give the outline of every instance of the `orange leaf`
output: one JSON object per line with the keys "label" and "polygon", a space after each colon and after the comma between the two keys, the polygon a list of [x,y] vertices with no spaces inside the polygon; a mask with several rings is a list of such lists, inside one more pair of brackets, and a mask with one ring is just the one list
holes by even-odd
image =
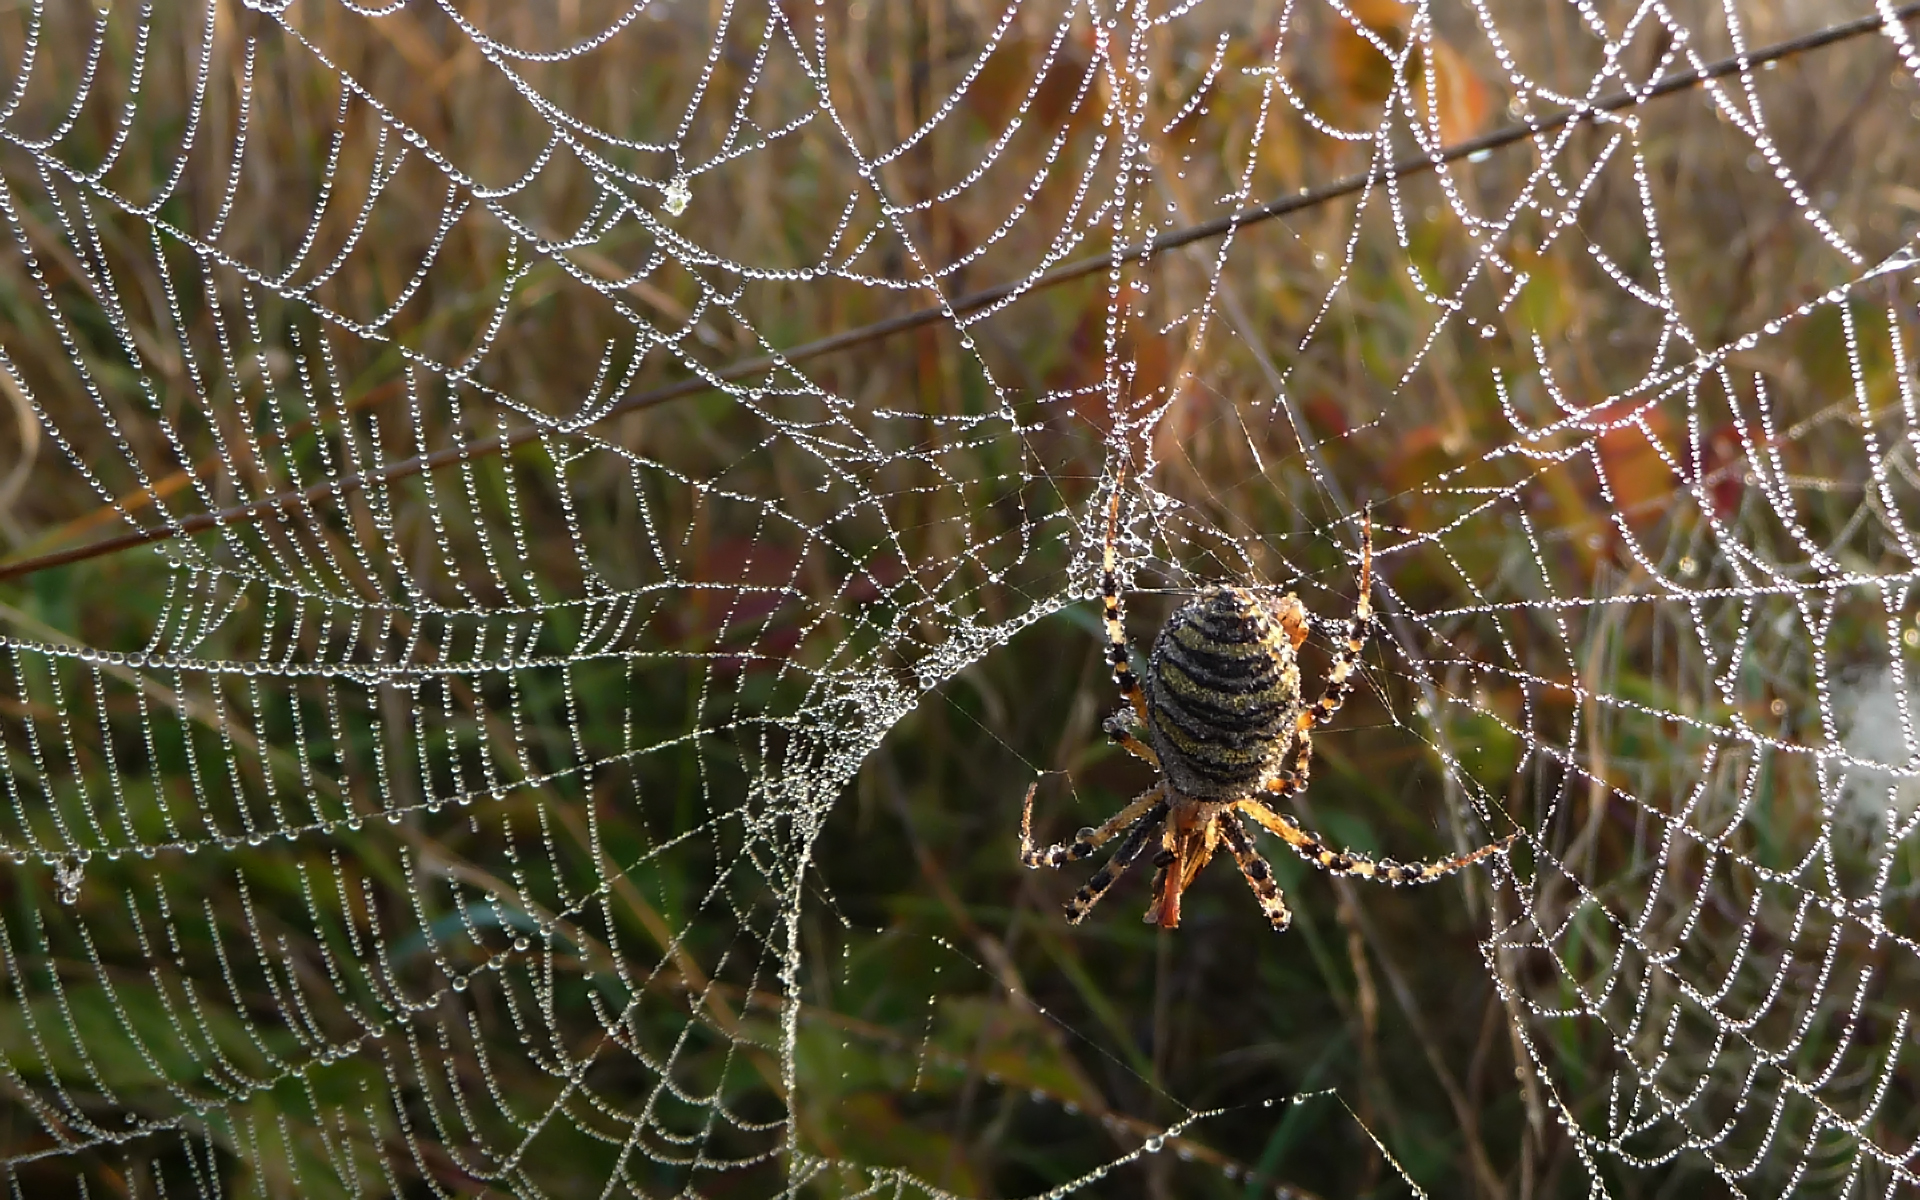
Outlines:
{"label": "orange leaf", "polygon": [[1652,439],[1663,439],[1666,423],[1658,408],[1644,413],[1639,422],[1609,430],[1597,438],[1597,452],[1617,511],[1634,527],[1643,528],[1659,518],[1681,484]]}
{"label": "orange leaf", "polygon": [[[1375,108],[1392,93],[1394,78],[1392,63],[1376,44],[1343,18],[1327,42],[1326,52],[1333,74],[1348,98],[1361,108]],[[1391,46],[1401,44],[1403,13],[1399,6],[1388,0],[1368,0],[1348,6],[1363,27]]]}
{"label": "orange leaf", "polygon": [[1430,119],[1429,114],[1437,115],[1441,142],[1449,144],[1466,139],[1482,129],[1491,106],[1491,94],[1463,56],[1436,35],[1428,45],[1428,60],[1415,82],[1424,121]]}

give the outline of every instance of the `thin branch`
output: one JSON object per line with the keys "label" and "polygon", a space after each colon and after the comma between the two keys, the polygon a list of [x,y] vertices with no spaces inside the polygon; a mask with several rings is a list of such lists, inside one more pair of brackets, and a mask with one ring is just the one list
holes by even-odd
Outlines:
{"label": "thin branch", "polygon": [[[1893,9],[1890,20],[1877,13],[1659,79],[1644,89],[1619,91],[1579,107],[1391,163],[1283,198],[1055,269],[1036,277],[962,295],[949,301],[731,365],[705,375],[628,396],[604,410],[599,420],[698,394],[731,382],[873,342],[922,326],[974,313],[1002,302],[1093,275],[1128,262],[1144,262],[1161,253],[1345,197],[1389,179],[1414,175],[1684,90],[1919,18],[1920,0]],[[502,454],[551,432],[570,432],[562,427],[533,425],[314,485],[60,551],[0,564],[0,580],[19,578],[35,572],[231,524],[248,523],[271,514],[298,519],[306,505],[465,461]]]}

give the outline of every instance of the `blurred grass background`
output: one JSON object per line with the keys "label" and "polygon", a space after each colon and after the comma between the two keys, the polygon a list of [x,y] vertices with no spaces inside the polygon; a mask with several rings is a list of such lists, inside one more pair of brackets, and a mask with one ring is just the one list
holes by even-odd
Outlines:
{"label": "blurred grass background", "polygon": [[[584,1023],[607,970],[587,946],[627,943],[674,962],[642,1010],[738,1113],[768,1121],[792,1103],[796,1138],[824,1166],[803,1194],[838,1195],[896,1167],[959,1195],[1021,1195],[1058,1187],[1158,1137],[1193,1110],[1226,1110],[1088,1186],[1108,1196],[1402,1195],[1380,1144],[1432,1195],[1725,1194],[1697,1155],[1640,1171],[1586,1165],[1523,1060],[1477,942],[1512,907],[1478,873],[1426,891],[1368,893],[1271,856],[1297,918],[1278,940],[1242,886],[1217,865],[1192,892],[1176,933],[1142,925],[1143,884],[1123,882],[1083,927],[1057,915],[1078,879],[1018,869],[1019,799],[1040,778],[1040,828],[1050,837],[1097,822],[1150,777],[1098,734],[1114,701],[1091,605],[1038,619],[905,714],[839,798],[807,865],[795,1057],[782,1072],[780,981],[728,957],[752,923],[709,923],[707,890],[752,836],[708,820],[715,801],[785,750],[759,734],[676,740],[716,712],[773,713],[797,703],[789,661],[827,668],[852,644],[905,672],[950,633],[900,596],[935,597],[945,617],[993,624],[1059,594],[1107,461],[1115,412],[1158,410],[1156,488],[1178,500],[1130,612],[1143,647],[1182,586],[1251,572],[1341,617],[1354,600],[1334,485],[1408,531],[1464,519],[1472,486],[1509,486],[1530,467],[1481,456],[1517,437],[1507,405],[1541,425],[1554,417],[1534,341],[1551,346],[1579,402],[1630,389],[1662,337],[1662,317],[1578,250],[1591,244],[1644,281],[1657,264],[1702,345],[1718,346],[1854,277],[1774,183],[1771,169],[1698,93],[1653,102],[1591,184],[1574,235],[1529,213],[1499,238],[1529,282],[1517,304],[1482,329],[1436,319],[1422,289],[1451,293],[1474,268],[1486,233],[1463,226],[1445,187],[1472,211],[1498,211],[1538,162],[1528,146],[1032,296],[967,331],[946,324],[817,360],[804,369],[822,391],[847,401],[877,463],[850,483],[786,445],[733,397],[710,392],[607,421],[595,431],[672,469],[632,472],[615,454],[560,462],[556,441],[479,461],[467,472],[477,511],[512,512],[529,574],[503,594],[422,567],[420,602],[551,606],[530,650],[564,652],[592,619],[569,601],[659,581],[641,547],[676,545],[684,579],[641,617],[645,662],[527,675],[508,692],[441,693],[458,737],[530,765],[523,784],[482,805],[385,829],[161,854],[168,889],[205,903],[189,939],[157,958],[116,916],[146,860],[89,862],[77,915],[100,922],[91,943],[47,903],[48,864],[0,871],[0,903],[39,943],[13,946],[11,1002],[85,1030],[72,1047],[28,1045],[8,1023],[0,1150],[22,1195],[314,1194],[313,1111],[361,1093],[395,1101],[371,1124],[398,1174],[363,1180],[364,1195],[486,1194],[454,1159],[403,1147],[421,1101],[372,1055],[350,1057],[238,1106],[284,1153],[248,1150],[242,1127],[195,1115],[219,1153],[192,1156],[159,1140],[49,1154],[59,1144],[34,1093],[59,1086],[77,1111],[178,1115],[180,1097],[154,1081],[200,1071],[202,1056],[153,1016],[170,986],[222,977],[214,928],[271,930],[324,985],[315,944],[342,947],[351,923],[311,917],[302,867],[345,853],[368,920],[405,927],[416,862],[454,878],[500,872],[511,836],[537,826],[563,846],[547,869],[592,878],[597,844],[619,864],[607,928],[581,933],[557,995]],[[717,269],[703,278],[626,221],[565,256],[541,258],[475,205],[444,225],[450,192],[424,150],[406,152],[319,53],[481,187],[541,170],[503,203],[525,234],[564,237],[596,218],[592,171],[564,155],[542,163],[549,118],[462,29],[422,6],[367,20],[343,7],[300,3],[287,16],[313,50],[240,5],[216,5],[205,106],[191,105],[204,30],[199,12],[162,13],[143,40],[136,13],[0,12],[10,83],[33,48],[0,153],[16,239],[0,265],[9,437],[0,440],[0,562],[34,557],[149,521],[155,497],[189,513],[243,503],[357,461],[398,460],[926,304],[917,291]],[[1563,744],[1650,804],[1688,786],[1685,734],[1480,672],[1502,643],[1541,674],[1560,652],[1546,620],[1503,629],[1465,609],[1529,596],[1504,564],[1542,554],[1562,596],[1615,596],[1644,578],[1614,515],[1706,576],[1721,569],[1656,446],[1680,443],[1683,398],[1597,439],[1608,483],[1574,459],[1531,484],[1504,534],[1398,554],[1383,569],[1416,614],[1463,610],[1447,634],[1438,712],[1390,658],[1318,743],[1308,823],[1348,845],[1405,858],[1449,852],[1506,830],[1467,824],[1434,745],[1459,747],[1461,776],[1523,826],[1567,783],[1511,729]],[[977,250],[946,295],[1020,278],[1086,200],[1116,85],[1085,13],[1023,8],[963,91],[1000,13],[973,0],[824,10],[835,110],[867,154],[925,135],[878,170],[883,187],[909,202],[963,179],[1019,116],[993,172],[953,199],[900,215],[924,263],[885,240],[858,261],[875,276],[908,278]],[[1178,225],[1217,215],[1240,176],[1258,199],[1365,170],[1374,147],[1326,137],[1249,69],[1273,65],[1282,5],[1240,3],[1148,38],[1140,105],[1153,171],[1140,202]],[[1911,242],[1920,213],[1919,95],[1884,41],[1872,37],[1784,62],[1751,83],[1799,183],[1869,262]],[[177,612],[180,565],[364,541],[425,565],[470,534],[441,528],[415,476],[296,520],[201,536],[206,561],[148,548],[0,581],[8,637],[130,653]],[[812,83],[790,60],[754,60],[759,15],[717,4],[652,6],[631,35],[560,62],[513,62],[528,88],[587,124],[633,140],[667,140],[703,74],[716,97],[755,77],[749,122],[762,132],[813,108]],[[1856,542],[1865,464],[1847,413],[1897,404],[1886,312],[1913,310],[1894,281],[1852,320],[1858,368],[1832,306],[1734,357],[1769,381],[1783,439],[1781,472],[1819,482],[1808,528],[1875,564],[1892,552],[1863,534]],[[163,798],[270,790],[295,769],[276,746],[325,705],[303,683],[260,703],[251,745],[228,742],[225,684],[177,682],[169,695],[109,666],[103,691],[136,841],[170,842]],[[879,216],[869,195],[847,221],[852,162],[818,127],[768,142],[689,181],[693,203],[670,223],[721,261],[787,271]],[[1418,61],[1449,143],[1551,109],[1511,95],[1476,11],[1492,16],[1506,54],[1576,92],[1599,69],[1580,11],[1525,2],[1435,6]],[[1573,613],[1570,639],[1588,695],[1636,697],[1661,712],[1719,714],[1679,612]],[[1395,82],[1388,59],[1332,8],[1292,12],[1277,63],[1303,104],[1327,123],[1370,129]],[[774,1194],[788,1168],[745,1134],[703,1134],[722,1171],[649,1163],[646,1194]],[[199,997],[207,1044],[268,1077],[284,1046],[235,1023],[276,1010],[270,974],[231,976]],[[1756,722],[1788,741],[1819,721],[1811,677],[1789,638],[1756,649],[1743,688]],[[1551,831],[1593,881],[1637,878],[1649,853],[1631,805]],[[226,261],[196,266],[183,243],[54,176],[32,143],[59,133],[59,157],[136,202],[157,195],[189,130],[187,170],[156,210],[168,229],[194,231]],[[559,47],[605,26],[593,3],[471,5],[462,11],[505,42]],[[1553,1023],[1551,1052],[1577,1120],[1605,1111],[1616,1049],[1601,1029]],[[523,1182],[550,1195],[597,1195],[619,1146],[556,1127]],[[342,717],[341,773],[410,755],[392,688]],[[1731,419],[1706,432],[1719,517],[1744,531],[1766,526]],[[301,406],[297,378],[321,372],[317,310],[368,320],[399,302],[382,339],[336,339],[336,403]],[[212,343],[213,304],[176,280],[203,271],[210,295],[252,297],[249,342],[205,375],[178,348]],[[1749,47],[1858,15],[1839,4],[1748,5],[1739,11]],[[687,330],[679,352],[609,366],[629,324],[582,272],[660,328]],[[1787,771],[1754,826],[1792,845],[1818,817]],[[457,407],[403,356],[478,364],[487,393]],[[204,654],[265,657],[285,612],[229,622]],[[99,971],[178,1061],[132,1062]],[[359,230],[344,263],[297,297],[246,286],[231,264],[304,281]],[[1866,665],[1881,646],[1871,605],[1843,613],[1831,643]],[[1620,58],[1639,77],[1681,63],[1650,20]],[[508,1095],[551,1088],[533,1056],[496,1055],[491,1084]],[[1672,5],[1703,57],[1733,44],[1718,9]],[[0,700],[17,774],[42,678]],[[1349,6],[1389,46],[1404,44],[1412,11],[1388,0]],[[424,985],[451,973],[423,941],[396,943],[393,972]],[[696,163],[720,152],[730,127],[717,106],[690,124],[681,143]],[[1909,1065],[1877,1138],[1910,1141],[1916,1077]],[[628,169],[669,181],[672,163],[610,141],[598,148]],[[1561,157],[1592,163],[1619,127],[1579,128]],[[967,437],[967,424],[1006,404],[1024,437]],[[107,790],[105,756],[75,759],[74,796]],[[686,482],[777,500],[791,526]],[[239,96],[252,87],[244,170],[230,174]],[[1182,317],[1211,292],[1212,335],[1196,346]],[[1879,993],[1872,1019],[1897,1022],[1920,993]],[[766,402],[793,421],[821,404],[782,392]],[[1059,155],[1002,235],[1009,198]],[[575,756],[605,769],[527,784]],[[1506,597],[1475,597],[1461,583],[1498,577]]]}

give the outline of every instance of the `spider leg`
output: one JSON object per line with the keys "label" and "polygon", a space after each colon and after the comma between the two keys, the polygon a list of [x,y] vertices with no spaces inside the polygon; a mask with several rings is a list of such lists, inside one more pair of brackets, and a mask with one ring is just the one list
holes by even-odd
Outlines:
{"label": "spider leg", "polygon": [[1031,839],[1031,811],[1038,782],[1031,785],[1024,802],[1021,830],[1020,862],[1030,868],[1047,867],[1056,868],[1091,855],[1099,846],[1147,812],[1163,796],[1165,784],[1159,784],[1138,796],[1114,816],[1097,828],[1087,827],[1080,829],[1072,840],[1037,849]]}
{"label": "spider leg", "polygon": [[1297,731],[1303,735],[1316,726],[1328,723],[1344,703],[1353,688],[1351,677],[1363,653],[1366,637],[1372,618],[1370,597],[1372,545],[1370,507],[1363,521],[1363,541],[1358,603],[1348,627],[1345,645],[1336,653],[1322,696],[1316,703],[1302,712],[1297,722]]}
{"label": "spider leg", "polygon": [[1182,861],[1181,891],[1190,888],[1200,871],[1209,863],[1219,844],[1220,838],[1217,821],[1209,821],[1195,830]]}
{"label": "spider leg", "polygon": [[[1107,531],[1103,547],[1101,583],[1105,626],[1108,640],[1108,655],[1115,681],[1142,726],[1148,719],[1147,705],[1139,678],[1132,670],[1124,626],[1117,570],[1117,547],[1121,484],[1124,479],[1124,463],[1116,474],[1114,491],[1110,500]],[[1156,763],[1158,758],[1148,758]]]}
{"label": "spider leg", "polygon": [[1363,653],[1367,633],[1371,625],[1371,521],[1369,509],[1363,520],[1363,541],[1358,603],[1353,617],[1348,624],[1345,645],[1337,652],[1322,695],[1314,704],[1304,709],[1296,720],[1291,764],[1266,783],[1265,788],[1279,799],[1286,799],[1306,789],[1309,781],[1312,750],[1311,732],[1314,728],[1329,723],[1353,690],[1352,675]]}
{"label": "spider leg", "polygon": [[[1310,728],[1304,727],[1295,730],[1292,763],[1264,784],[1265,790],[1275,794],[1276,800],[1289,798],[1305,790],[1309,782],[1312,747]],[[1307,720],[1303,714],[1302,721]]]}
{"label": "spider leg", "polygon": [[1307,861],[1334,875],[1348,875],[1398,885],[1431,882],[1489,857],[1506,853],[1518,836],[1518,831],[1468,854],[1440,860],[1402,864],[1390,859],[1374,860],[1366,856],[1333,850],[1317,835],[1302,829],[1290,816],[1273,812],[1258,800],[1244,800],[1235,806],[1293,847]]}
{"label": "spider leg", "polygon": [[1269,865],[1256,848],[1237,812],[1230,810],[1221,814],[1217,820],[1223,839],[1234,856],[1240,870],[1256,897],[1263,912],[1276,932],[1284,932],[1290,927],[1292,916],[1274,879]]}
{"label": "spider leg", "polygon": [[1157,753],[1132,733],[1126,710],[1122,709],[1109,716],[1104,724],[1105,731],[1113,742],[1158,769],[1160,765]]}
{"label": "spider leg", "polygon": [[1066,918],[1069,924],[1079,924],[1091,909],[1140,854],[1166,817],[1169,806],[1164,800],[1151,807],[1135,824],[1111,859],[1091,876],[1065,905]]}
{"label": "spider leg", "polygon": [[1182,896],[1211,859],[1219,843],[1219,836],[1213,820],[1198,820],[1190,810],[1185,814],[1175,814],[1163,839],[1163,847],[1154,858],[1154,865],[1159,868],[1153,886],[1153,900],[1142,918],[1144,922],[1171,929],[1179,925]]}

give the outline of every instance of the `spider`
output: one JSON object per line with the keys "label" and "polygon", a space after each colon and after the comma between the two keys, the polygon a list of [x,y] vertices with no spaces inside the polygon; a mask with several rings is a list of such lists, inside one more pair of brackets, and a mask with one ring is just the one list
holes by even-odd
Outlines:
{"label": "spider", "polygon": [[1085,858],[1124,829],[1121,845],[1064,906],[1068,922],[1076,925],[1156,839],[1154,896],[1143,920],[1171,929],[1179,923],[1182,894],[1224,843],[1275,931],[1285,931],[1293,920],[1268,864],[1253,844],[1246,817],[1277,836],[1309,862],[1329,872],[1401,885],[1430,882],[1509,849],[1518,832],[1462,856],[1407,864],[1336,850],[1273,806],[1302,792],[1308,784],[1313,730],[1329,721],[1346,701],[1371,621],[1371,513],[1364,523],[1358,603],[1319,699],[1304,701],[1296,652],[1308,635],[1310,618],[1294,593],[1272,601],[1236,585],[1210,588],[1174,612],[1156,636],[1143,681],[1131,668],[1116,571],[1119,484],[1109,507],[1101,580],[1109,658],[1126,706],[1107,719],[1104,729],[1114,741],[1155,768],[1162,778],[1098,828],[1081,828],[1070,841],[1036,849],[1030,833],[1036,784],[1027,791],[1022,815],[1020,861],[1030,868],[1057,868]]}

